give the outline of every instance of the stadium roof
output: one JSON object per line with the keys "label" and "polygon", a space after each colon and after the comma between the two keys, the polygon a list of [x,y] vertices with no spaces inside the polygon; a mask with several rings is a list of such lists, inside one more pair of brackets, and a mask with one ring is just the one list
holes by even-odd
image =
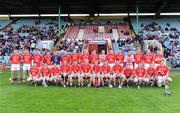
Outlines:
{"label": "stadium roof", "polygon": [[[0,14],[57,14],[59,5],[61,6],[61,13],[66,14],[89,14],[91,15],[99,13],[135,13],[136,11],[136,5],[137,1],[135,0],[1,0],[0,5]],[[165,0],[140,0],[138,1],[139,5],[139,12],[142,13],[158,13],[156,14],[163,12],[180,12],[180,1],[178,0],[174,1],[174,0],[169,1]]]}

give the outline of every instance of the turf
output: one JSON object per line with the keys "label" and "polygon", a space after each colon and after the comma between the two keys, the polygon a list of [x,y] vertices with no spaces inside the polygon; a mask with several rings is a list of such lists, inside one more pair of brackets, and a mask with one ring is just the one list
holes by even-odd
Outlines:
{"label": "turf", "polygon": [[[6,72],[7,73],[0,73],[0,113],[179,113],[180,111],[180,76],[177,75],[173,77],[173,82],[170,87],[171,89],[172,95],[169,97],[163,95],[163,89],[154,87],[152,88],[148,87],[144,87],[140,89],[134,88],[136,87],[117,89],[119,88],[113,88],[111,89],[107,87],[99,88],[98,89],[92,88],[74,88],[76,87],[68,88],[64,88],[55,86],[51,86],[47,88],[44,88],[40,86],[36,87],[27,84],[21,85],[16,84],[12,85],[8,85],[8,80],[10,73]],[[174,74],[176,72],[170,71]]]}

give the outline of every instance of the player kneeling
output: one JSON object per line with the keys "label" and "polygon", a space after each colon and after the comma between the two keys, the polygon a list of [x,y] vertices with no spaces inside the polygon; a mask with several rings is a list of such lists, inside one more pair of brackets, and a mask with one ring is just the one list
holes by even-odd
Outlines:
{"label": "player kneeling", "polygon": [[147,83],[150,81],[146,78],[145,77],[145,70],[142,63],[138,64],[140,65],[135,69],[135,74],[134,83],[138,86],[136,87],[140,88],[140,85],[143,84]]}
{"label": "player kneeling", "polygon": [[44,63],[42,68],[41,69],[40,73],[41,71],[41,78],[40,76],[39,80],[42,81],[42,85],[43,87],[47,87],[48,86],[47,83],[48,82],[50,81],[50,70],[47,65],[47,63]]}
{"label": "player kneeling", "polygon": [[169,71],[169,67],[165,65],[165,62],[163,58],[161,61],[161,64],[159,66],[158,65],[156,69],[157,73],[157,83],[158,87],[161,87],[163,85],[167,85],[168,83],[172,82],[172,80],[168,75]]}
{"label": "player kneeling", "polygon": [[70,86],[74,85],[73,84],[73,80],[78,79],[78,86],[80,82],[80,73],[81,69],[80,65],[79,65],[77,60],[75,60],[73,64],[72,66],[71,64],[71,69],[70,82]]}
{"label": "player kneeling", "polygon": [[101,69],[102,67],[101,71],[102,70],[101,78],[102,86],[104,86],[104,82],[106,82],[106,84],[108,84],[110,88],[114,87],[111,85],[109,80],[108,80],[110,77],[110,73],[111,69],[110,66],[109,66],[107,61],[105,61],[104,65],[102,65]]}
{"label": "player kneeling", "polygon": [[32,83],[36,85],[34,86],[37,86],[37,82],[39,82],[39,69],[36,65],[36,63],[33,63],[32,67],[30,69],[30,76],[27,78],[27,82],[31,82]]}
{"label": "player kneeling", "polygon": [[127,64],[125,68],[124,67],[122,76],[123,77],[121,81],[121,85],[120,83],[121,87],[124,85],[125,81],[127,86],[129,89],[129,85],[131,82],[132,84],[134,80],[133,71],[133,67],[132,69],[130,64]]}
{"label": "player kneeling", "polygon": [[62,81],[61,82],[64,87],[66,87],[66,84],[67,86],[69,81],[70,75],[69,77],[70,73],[70,66],[68,65],[66,59],[60,67],[60,71],[62,76]]}
{"label": "player kneeling", "polygon": [[120,78],[123,79],[124,77],[121,72],[122,72],[122,66],[120,64],[119,60],[116,60],[115,65],[113,66],[111,78],[110,78],[112,83],[113,83],[115,87],[116,85],[116,78],[118,80],[119,88],[121,88],[120,82]]}
{"label": "player kneeling", "polygon": [[92,77],[93,81],[93,85],[96,87],[99,87],[100,85],[100,68],[101,70],[99,63],[98,65],[98,61],[95,61],[95,65],[94,63],[92,70],[92,75],[93,79]]}
{"label": "player kneeling", "polygon": [[[83,87],[84,82],[83,84],[84,78],[85,78],[88,83],[90,83],[88,81],[89,77],[91,79],[90,82],[92,82],[91,69],[91,65],[89,64],[89,60],[87,59],[85,59],[85,63],[81,65],[81,68],[82,72],[80,78],[80,85],[82,85]],[[92,83],[89,84],[88,85],[88,86],[92,85],[90,84]]]}
{"label": "player kneeling", "polygon": [[149,81],[148,85],[149,84],[150,84],[152,88],[153,85],[154,87],[155,81],[155,71],[154,64],[151,63],[150,65],[146,70],[146,77]]}
{"label": "player kneeling", "polygon": [[61,78],[59,74],[60,72],[60,70],[57,64],[55,62],[53,66],[51,69],[51,74],[50,81],[55,83],[56,84],[60,81],[60,77]]}

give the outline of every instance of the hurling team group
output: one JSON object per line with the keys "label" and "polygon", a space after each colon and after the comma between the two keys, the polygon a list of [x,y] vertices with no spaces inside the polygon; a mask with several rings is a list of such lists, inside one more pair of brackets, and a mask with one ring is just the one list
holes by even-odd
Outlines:
{"label": "hurling team group", "polygon": [[47,52],[45,56],[42,56],[39,50],[36,50],[36,53],[33,55],[30,54],[28,50],[25,50],[21,56],[15,49],[10,57],[11,69],[11,77],[9,80],[10,84],[13,84],[14,80],[14,72],[17,71],[17,79],[19,84],[21,82],[20,71],[21,64],[23,64],[23,82],[33,83],[36,86],[40,84],[45,87],[52,84],[61,85],[65,87],[68,86],[83,86],[87,85],[89,87],[98,87],[108,85],[110,88],[115,87],[121,88],[124,87],[129,87],[130,85],[134,85],[138,87],[146,85],[147,86],[156,86],[160,87],[169,83],[173,81],[169,76],[169,68],[170,67],[166,66],[165,60],[161,51],[157,51],[157,53],[153,54],[148,49],[145,54],[141,52],[141,49],[137,49],[137,52],[133,54],[131,51],[128,51],[127,55],[124,55],[121,50],[116,54],[111,50],[109,50],[107,55],[103,49],[100,55],[97,54],[96,50],[93,50],[91,54],[89,54],[88,50],[84,50],[84,53],[81,54],[76,52],[76,49],[69,55],[65,50],[61,57],[58,57],[57,53],[54,53],[54,56]]}

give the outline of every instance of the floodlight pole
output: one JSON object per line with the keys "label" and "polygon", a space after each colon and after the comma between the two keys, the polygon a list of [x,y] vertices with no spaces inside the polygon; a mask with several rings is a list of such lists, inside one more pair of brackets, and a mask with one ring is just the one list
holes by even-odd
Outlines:
{"label": "floodlight pole", "polygon": [[61,21],[60,23],[61,19],[61,15],[60,17],[61,11],[61,7],[59,5],[59,9],[58,22],[58,38],[60,36],[61,32]]}
{"label": "floodlight pole", "polygon": [[136,33],[139,34],[139,11],[138,2],[136,5]]}

